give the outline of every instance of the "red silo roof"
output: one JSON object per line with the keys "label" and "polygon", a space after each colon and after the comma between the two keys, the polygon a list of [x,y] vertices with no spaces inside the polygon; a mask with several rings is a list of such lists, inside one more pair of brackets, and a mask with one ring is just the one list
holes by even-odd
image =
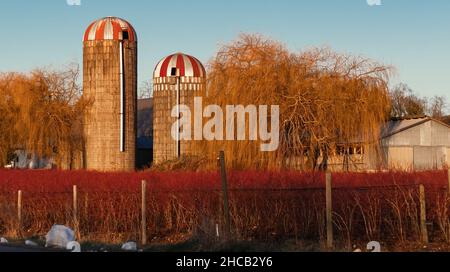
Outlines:
{"label": "red silo roof", "polygon": [[172,68],[178,68],[180,73],[180,77],[206,77],[206,71],[204,67],[200,61],[194,57],[181,53],[176,53],[165,58],[160,61],[156,67],[154,73],[154,78],[161,78],[173,76],[172,73]]}
{"label": "red silo roof", "polygon": [[[115,17],[106,17],[101,19],[94,21],[87,29],[84,36],[84,41],[109,40],[122,40],[137,41],[137,36],[135,31],[132,25],[125,20]],[[124,37],[124,33],[128,33],[128,37]]]}

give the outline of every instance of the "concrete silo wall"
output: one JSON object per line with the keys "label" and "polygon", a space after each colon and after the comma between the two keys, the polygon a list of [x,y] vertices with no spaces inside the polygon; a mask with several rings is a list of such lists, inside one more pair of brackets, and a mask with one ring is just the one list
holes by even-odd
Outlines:
{"label": "concrete silo wall", "polygon": [[136,140],[137,88],[137,42],[123,41],[124,77],[125,123],[124,130],[124,152],[120,151],[121,127],[120,109],[121,105],[120,89],[121,85],[120,72],[120,41],[110,40],[85,41],[83,57],[83,88],[84,94],[92,103],[84,118],[85,144],[85,164],[87,170],[108,171],[135,171],[136,149]]}
{"label": "concrete silo wall", "polygon": [[[172,110],[177,104],[177,86],[175,78],[164,77],[166,78],[154,78],[154,112],[153,116],[154,136],[154,163],[158,164],[167,161],[177,159],[177,141],[172,137],[171,133],[172,125],[176,123],[176,118],[171,117]],[[194,98],[202,95],[205,87],[205,83],[203,78],[191,77],[181,77],[180,82],[180,104],[188,106],[191,110],[192,119],[194,112]],[[182,156],[191,155],[195,155],[195,150],[192,149],[192,141],[181,141],[180,146],[180,152]]]}

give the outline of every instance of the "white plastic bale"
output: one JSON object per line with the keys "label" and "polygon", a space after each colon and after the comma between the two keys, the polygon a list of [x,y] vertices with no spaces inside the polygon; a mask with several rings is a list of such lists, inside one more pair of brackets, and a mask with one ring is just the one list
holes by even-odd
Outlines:
{"label": "white plastic bale", "polygon": [[137,243],[135,242],[129,242],[125,243],[122,247],[122,250],[127,251],[137,251]]}
{"label": "white plastic bale", "polygon": [[71,229],[65,226],[60,225],[56,225],[52,227],[52,228],[46,236],[46,247],[52,247],[63,248],[65,249],[69,243],[75,241],[75,232]]}

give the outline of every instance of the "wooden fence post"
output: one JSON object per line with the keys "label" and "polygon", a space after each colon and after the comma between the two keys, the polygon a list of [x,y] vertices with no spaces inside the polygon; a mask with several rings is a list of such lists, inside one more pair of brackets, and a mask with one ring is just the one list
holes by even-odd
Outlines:
{"label": "wooden fence post", "polygon": [[89,203],[88,198],[89,200],[89,193],[85,193],[84,196],[84,214],[85,218],[88,218]]}
{"label": "wooden fence post", "polygon": [[419,188],[420,209],[420,223],[421,239],[422,243],[427,244],[428,242],[428,234],[426,220],[426,198],[425,189],[424,185],[420,185]]}
{"label": "wooden fence post", "polygon": [[333,248],[333,220],[332,215],[333,211],[332,200],[332,176],[331,172],[327,172],[326,175],[326,217],[327,237],[327,246],[329,249]]}
{"label": "wooden fence post", "polygon": [[147,222],[146,218],[147,202],[147,182],[146,180],[142,180],[142,190],[141,188],[142,195],[141,199],[142,203],[141,208],[141,242],[144,247],[147,243]]}
{"label": "wooden fence post", "polygon": [[450,195],[450,169],[449,167],[447,175],[448,177],[448,191]]}
{"label": "wooden fence post", "polygon": [[77,240],[80,240],[79,224],[78,217],[78,192],[77,187],[75,184],[73,187],[73,219],[74,229]]}
{"label": "wooden fence post", "polygon": [[21,190],[18,191],[17,204],[17,212],[18,226],[18,230],[20,237],[22,234],[22,199],[23,195]]}
{"label": "wooden fence post", "polygon": [[224,211],[225,215],[226,233],[226,237],[228,240],[231,236],[231,218],[229,206],[228,184],[227,178],[226,167],[225,155],[224,151],[220,151],[219,158],[221,172],[222,188],[222,192]]}

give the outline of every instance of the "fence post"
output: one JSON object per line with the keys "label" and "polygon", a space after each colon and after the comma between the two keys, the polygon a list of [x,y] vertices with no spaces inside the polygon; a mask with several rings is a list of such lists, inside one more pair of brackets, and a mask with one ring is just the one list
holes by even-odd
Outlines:
{"label": "fence post", "polygon": [[332,214],[333,210],[332,201],[332,176],[331,172],[327,172],[326,175],[326,216],[327,236],[327,246],[329,249],[333,248],[333,221]]}
{"label": "fence post", "polygon": [[74,226],[75,234],[78,240],[80,240],[79,224],[78,217],[78,194],[77,185],[74,185],[73,188],[73,222]]}
{"label": "fence post", "polygon": [[144,247],[147,243],[147,227],[146,212],[147,204],[146,206],[147,200],[147,182],[146,180],[142,180],[142,188],[141,190],[142,194],[141,201],[142,199],[141,212],[141,240],[142,238],[141,242]]}
{"label": "fence post", "polygon": [[226,168],[225,154],[224,151],[220,151],[219,158],[220,166],[221,170],[222,190],[223,203],[225,216],[226,232],[226,237],[228,240],[231,236],[231,219],[229,206],[228,185],[227,177]]}
{"label": "fence post", "polygon": [[17,212],[18,226],[18,230],[20,237],[22,234],[22,197],[23,195],[21,190],[18,191],[17,204]]}
{"label": "fence post", "polygon": [[450,195],[450,169],[449,167],[447,175],[448,177],[448,191]]}
{"label": "fence post", "polygon": [[422,243],[427,244],[428,242],[428,234],[426,222],[426,198],[425,189],[424,185],[420,185],[419,188],[420,209],[420,221],[421,239]]}
{"label": "fence post", "polygon": [[84,196],[84,214],[85,218],[88,218],[88,213],[89,205],[88,207],[89,203],[88,201],[89,195],[89,193],[85,193]]}

